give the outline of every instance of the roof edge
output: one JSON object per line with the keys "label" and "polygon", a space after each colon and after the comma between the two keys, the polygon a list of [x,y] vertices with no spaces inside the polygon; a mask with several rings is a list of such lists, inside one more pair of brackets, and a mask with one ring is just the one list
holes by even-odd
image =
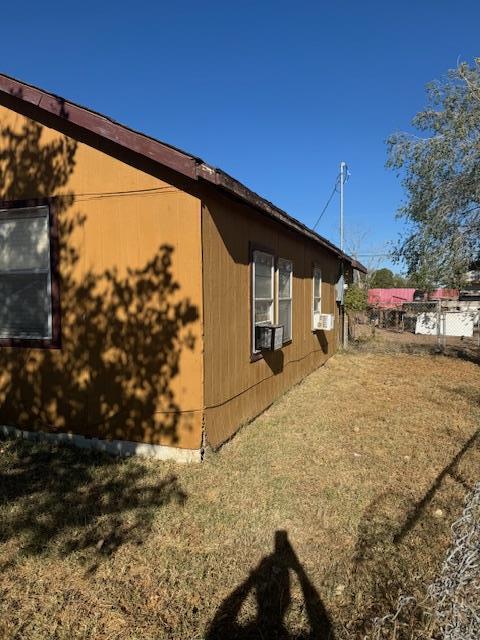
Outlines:
{"label": "roof edge", "polygon": [[12,100],[26,103],[34,108],[75,125],[81,129],[155,162],[193,180],[204,180],[213,184],[228,194],[247,203],[268,216],[317,243],[360,271],[367,273],[366,267],[304,224],[261,196],[251,190],[242,183],[221,170],[210,166],[197,157],[161,141],[123,125],[104,115],[4,74],[0,74],[0,102],[3,95]]}
{"label": "roof edge", "polygon": [[197,166],[197,173],[198,177],[219,186],[224,190],[240,199],[285,225],[307,237],[319,244],[339,257],[352,265],[352,267],[364,273],[368,272],[367,268],[358,261],[344,252],[335,245],[322,236],[311,229],[304,224],[261,196],[251,190],[242,183],[221,170],[203,163]]}

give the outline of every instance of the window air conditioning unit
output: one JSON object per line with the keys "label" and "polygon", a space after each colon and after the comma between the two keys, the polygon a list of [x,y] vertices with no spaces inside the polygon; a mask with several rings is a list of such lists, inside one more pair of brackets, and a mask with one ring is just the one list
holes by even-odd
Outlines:
{"label": "window air conditioning unit", "polygon": [[283,333],[284,329],[283,325],[275,325],[270,324],[266,325],[255,325],[255,346],[257,351],[273,351],[281,349],[283,345]]}
{"label": "window air conditioning unit", "polygon": [[314,313],[314,329],[317,330],[325,330],[323,331],[333,330],[334,326],[334,314],[328,314]]}

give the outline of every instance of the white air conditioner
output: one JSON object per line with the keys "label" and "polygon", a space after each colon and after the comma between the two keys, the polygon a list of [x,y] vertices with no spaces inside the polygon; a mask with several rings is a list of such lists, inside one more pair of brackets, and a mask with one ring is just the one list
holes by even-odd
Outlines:
{"label": "white air conditioner", "polygon": [[314,313],[314,329],[317,330],[325,330],[323,331],[333,330],[334,326],[334,314],[323,314],[316,312],[318,313]]}

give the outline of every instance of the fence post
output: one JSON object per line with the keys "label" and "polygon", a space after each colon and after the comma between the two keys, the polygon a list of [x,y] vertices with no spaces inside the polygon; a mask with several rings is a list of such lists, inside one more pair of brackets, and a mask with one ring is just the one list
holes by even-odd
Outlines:
{"label": "fence post", "polygon": [[[439,351],[443,351],[442,337],[442,310],[440,300],[437,300],[437,343],[438,349]],[[444,331],[443,331],[445,334],[445,325],[444,327]]]}
{"label": "fence post", "polygon": [[441,346],[440,329],[440,323],[441,319],[440,318],[440,314],[439,301],[437,301],[437,316],[436,320],[437,332],[437,346],[440,351]]}

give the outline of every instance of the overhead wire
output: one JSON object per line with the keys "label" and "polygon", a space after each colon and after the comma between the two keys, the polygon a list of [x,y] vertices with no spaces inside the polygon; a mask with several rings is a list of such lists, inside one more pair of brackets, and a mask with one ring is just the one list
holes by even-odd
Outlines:
{"label": "overhead wire", "polygon": [[[315,230],[322,218],[334,196],[337,191],[338,194],[338,187],[340,180],[342,174],[338,173],[335,182],[334,187],[323,208],[318,218],[312,228],[312,230]],[[350,173],[346,164],[344,169],[346,169],[343,184],[347,182],[350,176]]]}
{"label": "overhead wire", "polygon": [[162,186],[142,189],[134,189],[121,191],[101,192],[87,192],[83,193],[69,192],[57,195],[56,198],[62,199],[74,198],[76,202],[82,202],[90,200],[121,197],[128,196],[139,196],[158,195],[173,192],[177,190],[169,185]]}
{"label": "overhead wire", "polygon": [[340,176],[340,174],[338,174],[335,182],[334,187],[330,195],[317,220],[311,229],[315,230],[327,209],[336,192],[337,192],[337,187]]}

